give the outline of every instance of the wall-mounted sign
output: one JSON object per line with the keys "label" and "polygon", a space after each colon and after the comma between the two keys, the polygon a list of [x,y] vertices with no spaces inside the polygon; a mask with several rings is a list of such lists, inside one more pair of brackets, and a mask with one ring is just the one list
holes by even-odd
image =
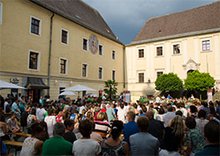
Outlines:
{"label": "wall-mounted sign", "polygon": [[97,35],[92,34],[89,39],[89,47],[90,51],[94,54],[96,54],[98,50],[98,40],[96,36]]}

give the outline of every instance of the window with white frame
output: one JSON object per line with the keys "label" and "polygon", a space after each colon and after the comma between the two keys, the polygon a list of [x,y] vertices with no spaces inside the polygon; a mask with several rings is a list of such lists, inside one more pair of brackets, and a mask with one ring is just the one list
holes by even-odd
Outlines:
{"label": "window with white frame", "polygon": [[40,20],[36,18],[32,17],[31,18],[31,33],[32,33],[36,35],[40,35]]}
{"label": "window with white frame", "polygon": [[144,49],[139,49],[138,52],[138,58],[144,58]]}
{"label": "window with white frame", "polygon": [[99,55],[103,55],[103,46],[101,45],[99,45]]}
{"label": "window with white frame", "polygon": [[31,51],[30,50],[29,57],[29,69],[31,69],[38,70],[39,58],[39,53]]}
{"label": "window with white frame", "polygon": [[112,58],[114,61],[116,56],[114,55],[116,55],[114,50],[113,52],[112,50]]}
{"label": "window with white frame", "polygon": [[156,75],[157,73],[157,78],[164,73],[162,72],[164,71],[157,71]]}
{"label": "window with white frame", "polygon": [[62,58],[60,60],[60,73],[62,74],[66,74],[67,72],[67,60]]}
{"label": "window with white frame", "polygon": [[87,50],[88,42],[88,40],[87,39],[83,39],[83,50]]}
{"label": "window with white frame", "polygon": [[140,83],[144,83],[144,73],[138,73],[138,82]]}
{"label": "window with white frame", "polygon": [[4,3],[0,2],[0,26],[2,23],[3,18],[2,20],[3,17],[3,4]]}
{"label": "window with white frame", "polygon": [[112,70],[112,80],[116,81],[115,80],[116,76],[116,71],[114,70]]}
{"label": "window with white frame", "polygon": [[209,51],[210,49],[210,40],[203,40],[202,43],[202,51]]}
{"label": "window with white frame", "polygon": [[67,44],[68,42],[68,31],[67,31],[63,29],[61,31],[61,42]]}
{"label": "window with white frame", "polygon": [[163,47],[161,46],[157,47],[156,48],[156,56],[163,56]]}
{"label": "window with white frame", "polygon": [[174,44],[173,47],[173,54],[180,54],[180,44]]}
{"label": "window with white frame", "polygon": [[103,75],[102,77],[103,73],[103,68],[101,67],[99,67],[98,76],[99,79],[102,79]]}
{"label": "window with white frame", "polygon": [[82,64],[82,77],[86,77],[87,75],[87,64]]}

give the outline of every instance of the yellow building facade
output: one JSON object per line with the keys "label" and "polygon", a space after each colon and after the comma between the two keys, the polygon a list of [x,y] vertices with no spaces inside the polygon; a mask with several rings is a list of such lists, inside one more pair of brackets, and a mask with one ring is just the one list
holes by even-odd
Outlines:
{"label": "yellow building facade", "polygon": [[[36,97],[35,101],[42,95],[50,95],[52,99],[56,99],[62,89],[79,84],[86,85],[96,90],[97,95],[98,91],[104,89],[104,82],[111,79],[115,79],[118,84],[118,92],[124,91],[124,71],[123,66],[124,46],[114,35],[97,11],[80,1],[74,1],[70,5],[78,5],[79,9],[86,9],[91,16],[94,16],[94,21],[89,21],[79,14],[77,14],[77,10],[73,11],[71,15],[64,12],[65,8],[59,8],[63,11],[56,10],[56,7],[46,1],[30,0],[17,0],[15,1],[1,0],[0,43],[0,79],[9,82],[13,82],[19,85],[27,88],[27,90],[19,90],[18,92],[22,94],[28,94],[31,96]],[[10,91],[1,89],[0,93],[5,96]],[[99,25],[93,25],[94,22]]]}
{"label": "yellow building facade", "polygon": [[220,89],[220,21],[218,14],[220,13],[220,1],[212,4],[198,8],[193,9],[182,12],[150,19],[141,30],[134,40],[130,44],[126,46],[126,53],[125,58],[126,66],[127,88],[131,91],[132,101],[136,101],[141,96],[143,96],[155,94],[155,87],[154,83],[159,75],[165,73],[176,73],[183,81],[187,76],[187,72],[194,70],[198,70],[201,72],[208,72],[216,80],[215,89]]}

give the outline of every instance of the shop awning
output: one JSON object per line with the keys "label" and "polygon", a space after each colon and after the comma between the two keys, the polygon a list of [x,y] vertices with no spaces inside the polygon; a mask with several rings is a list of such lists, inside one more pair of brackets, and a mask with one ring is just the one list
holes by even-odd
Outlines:
{"label": "shop awning", "polygon": [[49,86],[45,85],[45,84],[42,79],[43,78],[29,77],[27,79],[27,83],[26,88],[29,89],[49,89]]}

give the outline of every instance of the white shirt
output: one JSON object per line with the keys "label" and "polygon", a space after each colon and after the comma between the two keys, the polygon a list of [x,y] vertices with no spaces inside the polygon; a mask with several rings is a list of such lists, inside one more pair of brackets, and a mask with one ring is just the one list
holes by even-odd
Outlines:
{"label": "white shirt", "polygon": [[35,143],[40,140],[37,139],[32,137],[29,137],[25,139],[23,143],[21,152],[20,153],[21,156],[30,156],[35,155],[40,153],[36,153],[38,152],[36,151],[35,150],[34,146],[35,148]]}
{"label": "white shirt", "polygon": [[176,116],[174,112],[168,112],[163,115],[164,127],[170,126],[169,125],[170,121]]}
{"label": "white shirt", "polygon": [[52,137],[53,136],[53,132],[54,126],[56,123],[56,116],[46,116],[44,120],[47,124],[49,137]]}
{"label": "white shirt", "polygon": [[42,121],[44,120],[44,115],[46,112],[47,111],[43,108],[37,108],[36,110],[36,114],[37,120]]}
{"label": "white shirt", "polygon": [[98,155],[101,151],[101,147],[99,143],[96,141],[92,139],[80,139],[76,140],[73,144],[72,152],[74,155],[75,156],[94,156]]}

